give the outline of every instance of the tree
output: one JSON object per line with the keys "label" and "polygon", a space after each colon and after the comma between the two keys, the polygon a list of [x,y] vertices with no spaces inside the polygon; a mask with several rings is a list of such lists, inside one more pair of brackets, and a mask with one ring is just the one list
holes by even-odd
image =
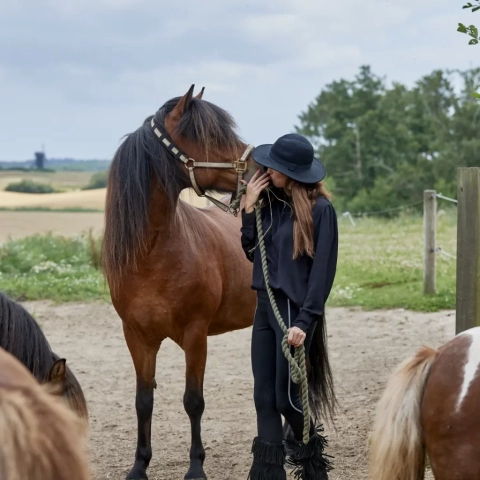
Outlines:
{"label": "tree", "polygon": [[[452,197],[456,195],[455,179],[457,166],[480,165],[480,139],[477,134],[480,123],[480,106],[471,96],[480,86],[480,68],[466,71],[447,71],[437,70],[423,77],[410,89],[397,82],[388,87],[383,79],[375,75],[368,66],[362,66],[354,80],[341,79],[328,84],[300,116],[296,131],[308,137],[315,146],[318,156],[326,167],[337,205],[352,212],[383,210],[421,201],[423,189],[434,188]],[[453,86],[463,81],[463,88],[458,92]]]}
{"label": "tree", "polygon": [[337,191],[346,195],[350,191],[356,191],[363,186],[372,183],[369,174],[369,165],[363,160],[369,151],[369,143],[363,141],[363,134],[370,138],[371,134],[365,131],[373,129],[371,123],[373,119],[368,120],[365,116],[370,112],[376,111],[378,104],[385,91],[385,86],[383,80],[372,74],[369,66],[362,66],[359,73],[353,81],[342,80],[333,82],[326,87],[304,113],[300,115],[301,126],[296,127],[297,132],[309,137],[319,150],[323,160],[328,167],[330,173],[335,179]]}
{"label": "tree", "polygon": [[[472,37],[469,42],[469,45],[477,45],[480,40],[477,27],[473,25],[468,26],[468,27],[461,23],[457,24],[459,25],[456,31],[466,34],[471,37]],[[473,4],[470,2],[462,7],[464,9],[471,9],[472,13],[480,10],[480,0],[473,0]]]}

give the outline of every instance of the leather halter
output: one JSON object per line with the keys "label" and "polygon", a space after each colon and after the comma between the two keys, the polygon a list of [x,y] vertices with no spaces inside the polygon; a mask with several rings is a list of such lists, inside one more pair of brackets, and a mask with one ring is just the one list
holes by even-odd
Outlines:
{"label": "leather halter", "polygon": [[[232,209],[233,202],[242,185],[241,181],[247,168],[247,159],[255,147],[249,144],[242,155],[237,161],[229,163],[223,162],[198,162],[186,155],[183,151],[179,149],[164,131],[159,127],[154,118],[152,118],[150,124],[155,134],[163,147],[169,151],[177,160],[180,160],[188,171],[191,183],[194,190],[199,197],[204,197],[226,212],[231,212],[236,216],[238,212],[238,208]],[[229,205],[226,205],[218,200],[206,194],[204,190],[199,186],[195,178],[194,169],[196,168],[236,169],[237,175],[237,183],[236,190],[233,194]]]}

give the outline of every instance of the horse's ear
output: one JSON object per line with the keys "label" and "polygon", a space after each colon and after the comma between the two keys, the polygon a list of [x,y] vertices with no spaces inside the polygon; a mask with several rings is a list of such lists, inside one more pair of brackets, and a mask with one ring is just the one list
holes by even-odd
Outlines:
{"label": "horse's ear", "polygon": [[170,115],[172,119],[179,120],[188,109],[191,105],[193,96],[194,84],[193,84],[185,95],[181,98],[177,104],[171,112]]}
{"label": "horse's ear", "polygon": [[195,98],[198,99],[202,99],[205,88],[206,87],[202,87],[201,92],[200,90],[199,94],[197,94]]}
{"label": "horse's ear", "polygon": [[54,362],[50,370],[48,379],[48,383],[60,385],[64,382],[66,375],[66,359],[62,358]]}

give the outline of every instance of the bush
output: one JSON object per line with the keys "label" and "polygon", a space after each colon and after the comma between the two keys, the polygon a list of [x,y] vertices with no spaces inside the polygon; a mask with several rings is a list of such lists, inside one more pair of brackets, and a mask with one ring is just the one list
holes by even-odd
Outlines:
{"label": "bush", "polygon": [[107,186],[108,174],[108,170],[106,170],[97,173],[93,175],[91,179],[89,184],[85,187],[84,186],[83,190],[95,189],[106,188]]}
{"label": "bush", "polygon": [[58,191],[50,185],[42,183],[37,183],[30,180],[23,180],[16,183],[9,184],[5,189],[5,191],[25,193],[43,194],[54,193]]}

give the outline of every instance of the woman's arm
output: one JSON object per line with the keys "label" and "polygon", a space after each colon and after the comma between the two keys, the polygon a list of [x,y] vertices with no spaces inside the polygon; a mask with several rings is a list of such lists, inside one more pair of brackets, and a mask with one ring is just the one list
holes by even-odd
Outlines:
{"label": "woman's arm", "polygon": [[327,286],[331,284],[335,275],[336,267],[338,243],[337,234],[337,220],[335,211],[332,205],[328,203],[329,204],[319,205],[314,213],[315,221],[315,229],[318,233],[318,236],[315,248],[315,254],[308,283],[306,297],[297,317],[293,322],[292,325],[300,328],[306,332],[313,321],[317,320],[324,312],[324,306],[327,295]]}
{"label": "woman's arm", "polygon": [[241,241],[242,247],[246,255],[247,259],[253,262],[254,260],[254,249],[256,245],[256,223],[255,210],[247,214],[244,208],[241,212],[242,214]]}

